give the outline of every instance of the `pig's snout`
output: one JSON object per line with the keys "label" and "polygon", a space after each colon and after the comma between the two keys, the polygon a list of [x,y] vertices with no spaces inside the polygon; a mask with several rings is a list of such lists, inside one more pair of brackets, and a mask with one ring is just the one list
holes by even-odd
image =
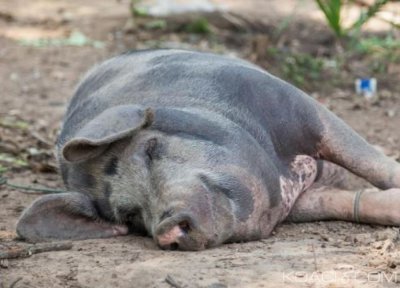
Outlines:
{"label": "pig's snout", "polygon": [[179,245],[179,238],[183,236],[182,230],[181,230],[179,226],[174,226],[171,230],[157,237],[158,243],[163,249],[169,249],[167,248],[174,249],[179,247],[173,247]]}
{"label": "pig's snout", "polygon": [[188,225],[186,221],[178,224],[179,225],[174,226],[168,231],[163,234],[162,234],[157,237],[158,243],[163,249],[166,249],[175,250],[179,249],[179,245],[182,241],[188,232],[185,227],[189,227],[188,226]]}
{"label": "pig's snout", "polygon": [[155,239],[157,243],[162,249],[171,250],[199,250],[204,249],[204,241],[202,241],[204,238],[203,234],[195,226],[193,221],[191,217],[187,215],[178,215],[175,217],[171,217],[162,221],[156,231]]}

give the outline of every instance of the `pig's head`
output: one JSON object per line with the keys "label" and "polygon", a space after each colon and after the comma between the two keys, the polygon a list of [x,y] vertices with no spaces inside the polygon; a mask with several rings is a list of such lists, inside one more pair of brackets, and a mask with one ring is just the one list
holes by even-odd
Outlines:
{"label": "pig's head", "polygon": [[245,180],[247,162],[243,165],[243,155],[236,148],[237,134],[233,124],[224,118],[184,109],[144,109],[130,104],[108,109],[80,128],[78,132],[70,132],[67,121],[60,138],[59,153],[61,169],[68,190],[73,192],[43,196],[34,202],[21,216],[17,229],[20,236],[32,242],[54,239],[82,239],[107,237],[126,234],[130,231],[151,235],[160,247],[168,249],[198,250],[214,246],[235,238],[239,226],[249,218],[254,208],[254,185]]}

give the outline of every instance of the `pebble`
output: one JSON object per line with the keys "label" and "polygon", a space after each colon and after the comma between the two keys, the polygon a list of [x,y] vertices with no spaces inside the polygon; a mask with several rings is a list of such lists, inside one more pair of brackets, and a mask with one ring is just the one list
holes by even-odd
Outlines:
{"label": "pebble", "polygon": [[0,260],[0,268],[4,268],[5,269],[9,268],[9,263],[8,259],[4,259]]}

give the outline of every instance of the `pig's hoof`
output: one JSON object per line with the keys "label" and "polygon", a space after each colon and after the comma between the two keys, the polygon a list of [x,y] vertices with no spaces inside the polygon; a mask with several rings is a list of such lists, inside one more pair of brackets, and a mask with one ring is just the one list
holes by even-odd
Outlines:
{"label": "pig's hoof", "polygon": [[128,227],[125,225],[116,225],[112,226],[113,237],[114,236],[120,236],[127,235],[129,231]]}

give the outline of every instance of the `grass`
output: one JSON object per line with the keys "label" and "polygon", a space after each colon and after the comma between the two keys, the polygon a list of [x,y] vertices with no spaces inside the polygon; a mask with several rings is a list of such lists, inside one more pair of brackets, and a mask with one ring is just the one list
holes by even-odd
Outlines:
{"label": "grass", "polygon": [[342,38],[345,36],[351,36],[354,34],[359,34],[360,31],[363,25],[376,15],[390,0],[375,0],[375,2],[366,8],[362,9],[357,20],[347,27],[343,27],[341,19],[342,13],[346,5],[356,3],[355,1],[333,0],[315,0],[318,6],[324,15],[328,25],[334,33],[338,38]]}
{"label": "grass", "polygon": [[395,38],[390,35],[389,35],[384,38],[377,37],[373,37],[363,38],[356,42],[354,46],[354,50],[360,53],[364,54],[383,53],[390,52],[394,52],[394,50],[400,49],[400,40],[395,39]]}
{"label": "grass", "polygon": [[201,17],[194,20],[186,25],[184,30],[189,33],[200,34],[210,34],[211,32],[211,26],[208,21],[207,19]]}
{"label": "grass", "polygon": [[324,67],[324,62],[321,58],[316,58],[308,54],[304,54],[293,54],[283,58],[284,60],[282,68],[283,77],[291,82],[295,85],[300,87],[305,86],[307,81],[315,81],[320,79],[322,71]]}

